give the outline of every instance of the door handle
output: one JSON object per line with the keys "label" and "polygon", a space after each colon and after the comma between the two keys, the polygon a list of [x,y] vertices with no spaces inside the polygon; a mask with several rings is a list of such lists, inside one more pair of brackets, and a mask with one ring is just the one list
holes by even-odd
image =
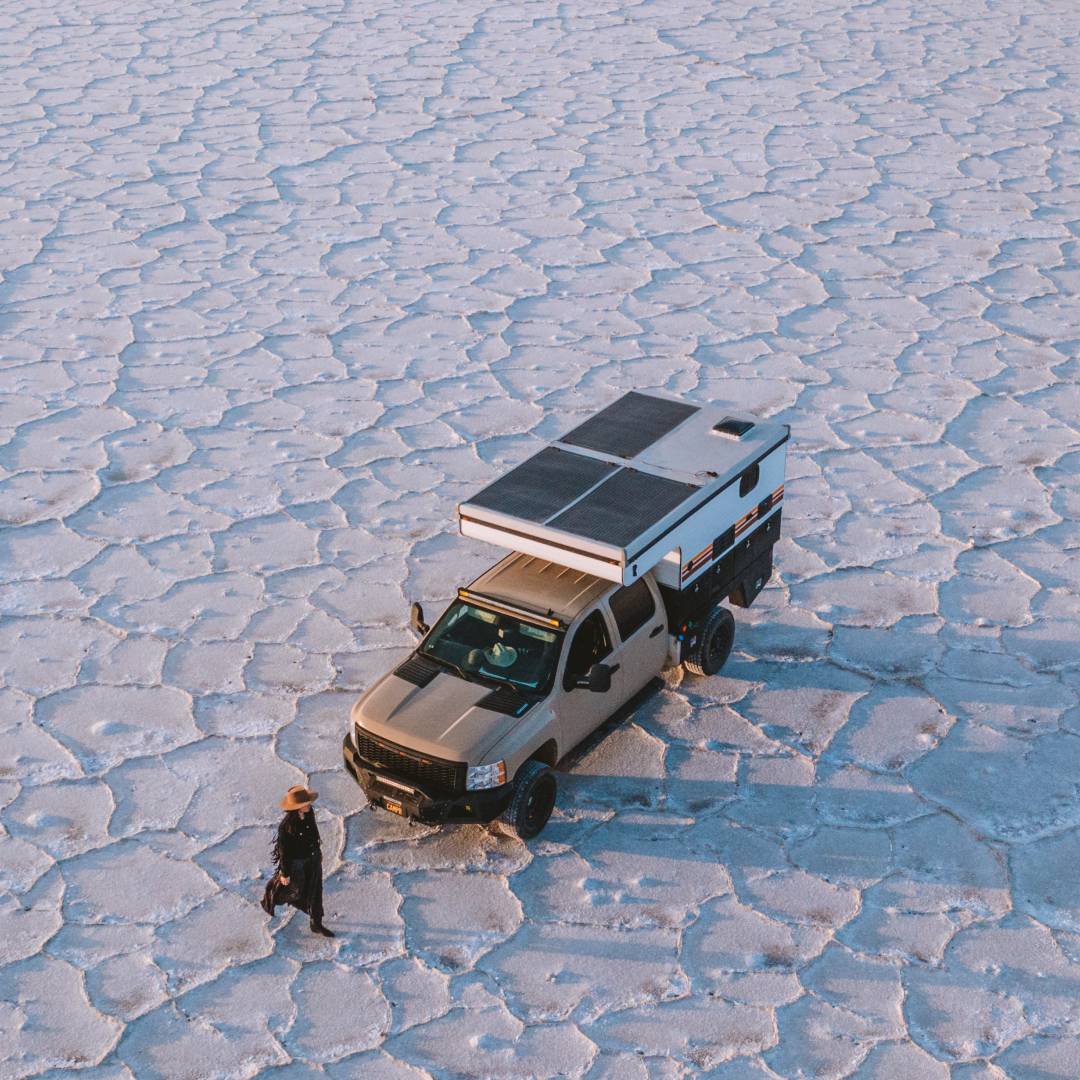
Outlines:
{"label": "door handle", "polygon": [[621,664],[610,665],[610,670],[612,674],[616,673],[620,668]]}
{"label": "door handle", "polygon": [[650,632],[649,637],[652,638],[654,637],[662,631],[664,627],[663,624],[657,626]]}

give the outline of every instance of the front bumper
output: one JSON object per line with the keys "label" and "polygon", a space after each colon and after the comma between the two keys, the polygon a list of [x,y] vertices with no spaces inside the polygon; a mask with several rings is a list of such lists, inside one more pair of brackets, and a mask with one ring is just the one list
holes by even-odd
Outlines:
{"label": "front bumper", "polygon": [[427,792],[412,781],[400,778],[366,761],[358,753],[350,734],[346,734],[342,747],[345,767],[367,796],[371,804],[390,811],[399,816],[430,824],[478,822],[489,822],[502,813],[511,798],[512,784],[506,784],[496,788],[465,792],[459,796],[446,797]]}

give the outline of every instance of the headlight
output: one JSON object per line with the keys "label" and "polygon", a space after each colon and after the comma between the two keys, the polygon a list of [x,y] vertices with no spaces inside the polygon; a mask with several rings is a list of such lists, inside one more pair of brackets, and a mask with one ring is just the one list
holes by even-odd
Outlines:
{"label": "headlight", "polygon": [[488,765],[472,766],[467,769],[466,790],[476,790],[493,788],[506,783],[506,771],[505,762],[501,760]]}

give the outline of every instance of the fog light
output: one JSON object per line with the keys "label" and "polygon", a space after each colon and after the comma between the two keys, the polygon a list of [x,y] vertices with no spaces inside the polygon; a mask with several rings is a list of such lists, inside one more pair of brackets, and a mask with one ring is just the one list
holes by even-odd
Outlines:
{"label": "fog light", "polygon": [[506,783],[506,771],[505,762],[501,760],[488,765],[472,766],[467,769],[466,790],[490,789]]}

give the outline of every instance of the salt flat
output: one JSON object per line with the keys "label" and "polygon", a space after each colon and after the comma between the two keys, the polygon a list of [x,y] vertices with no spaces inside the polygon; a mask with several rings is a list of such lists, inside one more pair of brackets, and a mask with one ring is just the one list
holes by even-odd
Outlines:
{"label": "salt flat", "polygon": [[[80,2],[0,9],[0,1072],[5,1078],[418,1077],[862,1077],[901,1080],[1055,1080],[1080,1076],[1080,392],[1080,29],[1067,0],[680,3]],[[635,386],[739,404],[792,425],[788,499],[774,582],[738,621],[736,653],[721,677],[676,677],[568,772],[551,826],[528,849],[475,826],[435,832],[368,810],[339,759],[351,699],[409,649],[408,600],[436,608],[496,553],[453,534],[455,503],[602,404]],[[332,942],[257,907],[281,791],[299,781],[319,789]]]}

